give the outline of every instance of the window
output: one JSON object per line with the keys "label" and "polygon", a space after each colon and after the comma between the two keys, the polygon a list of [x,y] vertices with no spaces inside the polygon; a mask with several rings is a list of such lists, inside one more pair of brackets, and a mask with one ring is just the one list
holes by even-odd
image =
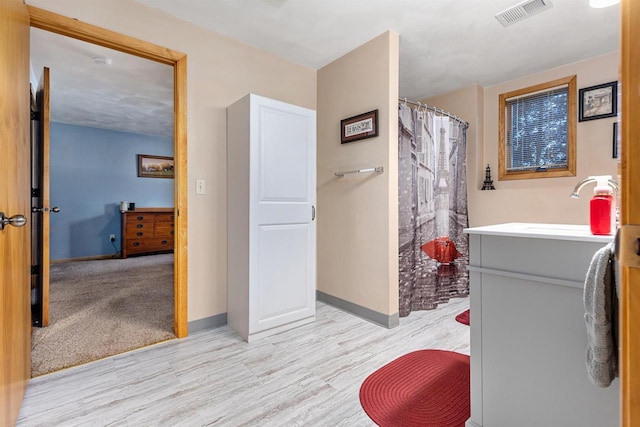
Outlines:
{"label": "window", "polygon": [[554,177],[575,176],[576,152],[575,130],[576,126],[576,75],[499,95],[499,180],[505,180]]}

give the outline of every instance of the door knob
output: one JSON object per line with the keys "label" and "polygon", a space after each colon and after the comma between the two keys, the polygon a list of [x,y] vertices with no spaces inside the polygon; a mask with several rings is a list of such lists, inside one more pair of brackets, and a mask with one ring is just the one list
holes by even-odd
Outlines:
{"label": "door knob", "polygon": [[5,217],[4,212],[0,212],[0,230],[3,230],[6,225],[11,225],[16,227],[20,227],[24,226],[27,222],[27,218],[23,215],[20,214],[9,217]]}

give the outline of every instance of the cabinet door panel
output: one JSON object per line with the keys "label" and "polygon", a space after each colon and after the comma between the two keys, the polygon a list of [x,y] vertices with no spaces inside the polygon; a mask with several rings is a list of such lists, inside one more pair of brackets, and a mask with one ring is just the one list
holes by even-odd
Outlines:
{"label": "cabinet door panel", "polygon": [[310,148],[306,136],[309,132],[309,122],[308,117],[294,112],[285,111],[269,106],[260,109],[260,121],[261,125],[259,139],[260,143],[259,150],[260,163],[259,168],[260,192],[259,197],[261,201],[286,201],[309,202],[311,189],[309,185],[310,178],[309,169]]}
{"label": "cabinet door panel", "polygon": [[307,224],[261,226],[259,232],[258,243],[259,251],[258,255],[259,263],[257,274],[257,290],[254,294],[254,304],[256,308],[256,316],[252,317],[253,330],[263,330],[283,324],[303,319],[314,314],[315,289],[309,286],[304,286],[312,280],[311,273],[312,265],[308,248],[311,237],[311,230]]}
{"label": "cabinet door panel", "polygon": [[315,111],[256,96],[251,106],[251,133],[250,156],[252,168],[250,174],[250,209],[252,214],[250,244],[251,313],[250,333],[258,332],[315,316],[316,227],[314,215],[316,191],[315,185],[316,175],[315,155],[316,151]]}

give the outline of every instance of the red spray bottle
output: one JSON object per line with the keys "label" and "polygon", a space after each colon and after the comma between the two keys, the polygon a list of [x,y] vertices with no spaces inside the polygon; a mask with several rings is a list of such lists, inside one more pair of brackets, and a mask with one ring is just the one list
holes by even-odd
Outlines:
{"label": "red spray bottle", "polygon": [[589,183],[594,182],[596,183],[590,203],[590,228],[593,235],[610,235],[615,233],[616,229],[616,201],[614,191],[618,189],[616,181],[609,175],[603,175],[601,176],[589,176],[578,184],[571,195],[572,198],[578,198],[578,194],[582,187]]}
{"label": "red spray bottle", "polygon": [[611,235],[615,229],[615,199],[612,188],[609,185],[608,180],[611,176],[596,176],[597,183],[594,188],[593,195],[590,201],[590,226],[592,234],[597,235]]}

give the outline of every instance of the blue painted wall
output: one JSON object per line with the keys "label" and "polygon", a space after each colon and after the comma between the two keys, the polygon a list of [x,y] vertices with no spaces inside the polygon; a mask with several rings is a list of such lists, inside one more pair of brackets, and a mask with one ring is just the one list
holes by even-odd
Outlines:
{"label": "blue painted wall", "polygon": [[135,202],[137,207],[174,207],[173,195],[174,179],[144,178],[137,177],[137,154],[173,156],[173,138],[152,136],[56,123],[51,123],[51,153],[50,158],[51,206],[60,206],[61,212],[51,215],[51,260],[115,254],[116,250],[108,239],[110,234],[116,234],[116,248],[120,251],[121,227],[119,205],[121,201]]}

